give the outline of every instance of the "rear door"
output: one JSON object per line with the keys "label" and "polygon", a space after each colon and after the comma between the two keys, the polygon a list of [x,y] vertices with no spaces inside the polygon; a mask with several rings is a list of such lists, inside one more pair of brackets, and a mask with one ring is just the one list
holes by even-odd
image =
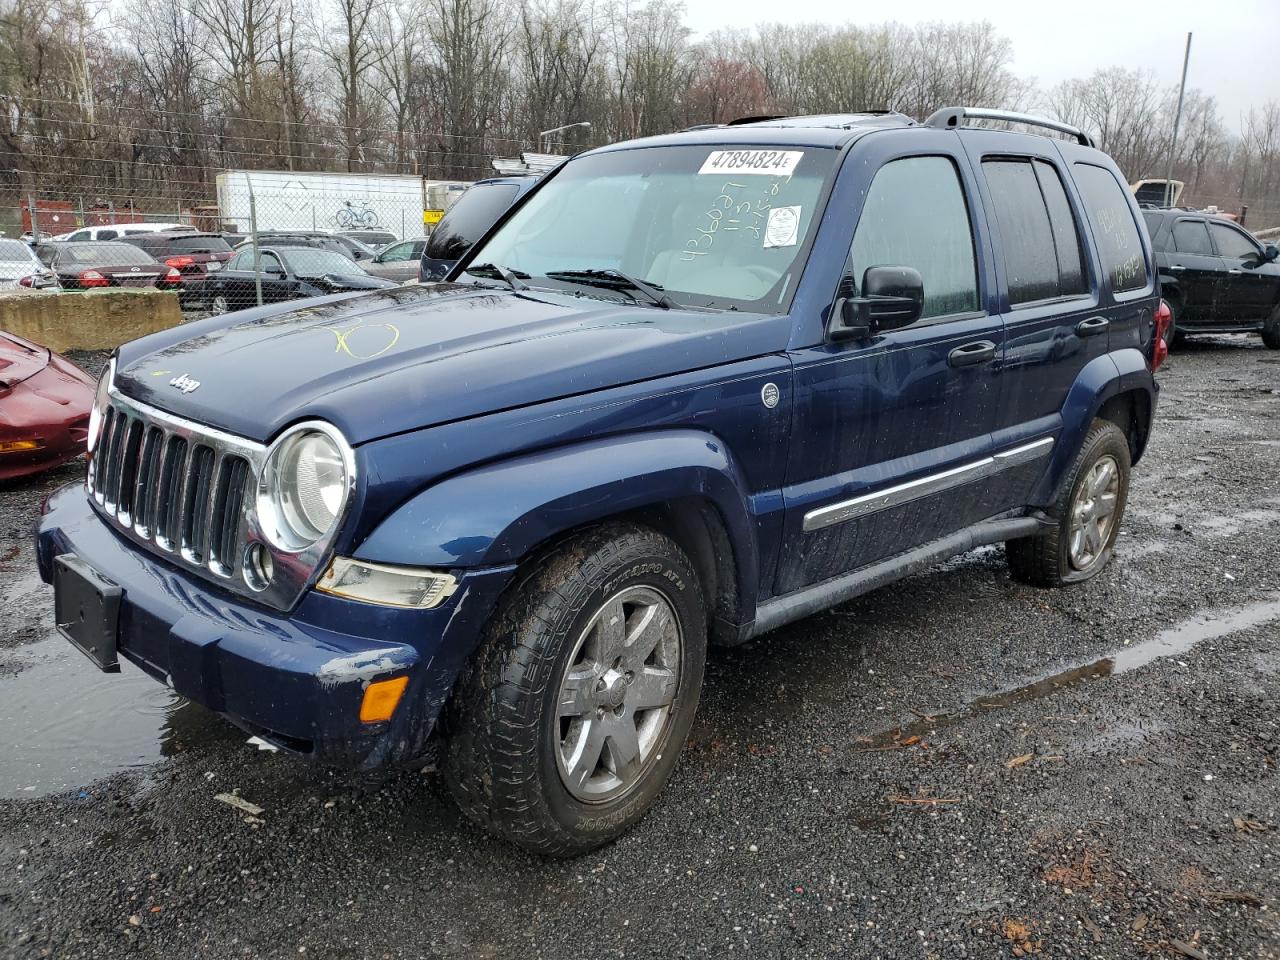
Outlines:
{"label": "rear door", "polygon": [[1214,221],[1209,223],[1209,229],[1218,252],[1226,269],[1222,276],[1222,298],[1224,307],[1235,322],[1255,322],[1267,319],[1275,305],[1280,279],[1265,266],[1258,266],[1262,252],[1261,245],[1241,229],[1231,224]]}
{"label": "rear door", "polygon": [[1222,282],[1227,272],[1223,260],[1214,253],[1207,225],[1203,217],[1177,217],[1172,224],[1168,271],[1176,280],[1178,293],[1181,298],[1179,321],[1185,320],[1192,323],[1209,323],[1219,319],[1219,301],[1224,292]]}
{"label": "rear door", "polygon": [[1097,268],[1084,241],[1082,205],[1058,151],[1049,139],[982,131],[966,135],[966,145],[978,168],[993,242],[1000,293],[997,308],[1004,321],[1006,342],[1003,361],[1001,403],[995,415],[993,447],[1000,452],[1018,451],[1019,465],[1000,472],[994,479],[1002,504],[1011,507],[1023,507],[1035,483],[1043,474],[1062,422],[1061,413],[1071,388],[1085,366],[1107,352],[1112,321],[1103,307],[1103,294],[1096,280]]}
{"label": "rear door", "polygon": [[923,132],[918,137],[868,138],[853,146],[840,175],[862,185],[847,208],[829,205],[825,214],[856,225],[839,286],[829,296],[856,295],[868,266],[887,265],[915,267],[924,279],[924,316],[911,326],[852,341],[821,343],[793,351],[795,407],[787,475],[785,532],[775,591],[781,595],[867,565],[963,528],[996,512],[988,500],[981,466],[990,461],[990,431],[999,396],[998,362],[1003,345],[1002,322],[986,310],[989,275],[972,174],[955,133]]}

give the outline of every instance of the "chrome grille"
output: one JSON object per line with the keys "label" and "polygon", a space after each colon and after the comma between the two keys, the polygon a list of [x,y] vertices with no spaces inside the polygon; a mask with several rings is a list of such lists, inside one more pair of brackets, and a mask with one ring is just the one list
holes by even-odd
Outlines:
{"label": "chrome grille", "polygon": [[153,544],[187,566],[209,571],[221,578],[239,578],[239,556],[247,541],[248,527],[244,507],[254,472],[250,459],[260,447],[215,431],[201,432],[199,428],[114,396],[104,415],[101,435],[90,463],[87,481],[89,492],[111,520],[134,537]]}

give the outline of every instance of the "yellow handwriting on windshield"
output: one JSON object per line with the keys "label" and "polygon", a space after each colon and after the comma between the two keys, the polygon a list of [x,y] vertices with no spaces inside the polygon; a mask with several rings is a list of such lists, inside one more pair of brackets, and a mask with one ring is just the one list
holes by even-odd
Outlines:
{"label": "yellow handwriting on windshield", "polygon": [[344,353],[355,360],[369,360],[385,354],[395,346],[400,336],[398,327],[390,323],[381,323],[367,324],[362,321],[344,329],[336,327],[321,327],[335,335],[335,353]]}

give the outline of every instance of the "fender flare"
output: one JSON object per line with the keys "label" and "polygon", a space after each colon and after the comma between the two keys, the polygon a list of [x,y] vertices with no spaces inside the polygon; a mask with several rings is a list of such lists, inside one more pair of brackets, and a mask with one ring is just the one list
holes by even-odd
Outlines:
{"label": "fender flare", "polygon": [[745,479],[724,442],[705,431],[683,429],[639,433],[583,442],[491,463],[454,475],[420,491],[384,518],[354,552],[356,558],[372,562],[434,568],[483,567],[514,563],[559,534],[594,521],[687,499],[708,503],[717,510],[732,547],[738,597],[751,596],[759,562]]}
{"label": "fender flare", "polygon": [[1062,429],[1053,448],[1048,468],[1033,492],[1030,503],[1044,508],[1051,505],[1063,477],[1074,461],[1094,419],[1107,401],[1124,393],[1140,391],[1146,394],[1149,401],[1148,410],[1154,413],[1157,389],[1154,379],[1147,366],[1145,357],[1137,348],[1125,348],[1093,358],[1080,372],[1069,390],[1061,411]]}

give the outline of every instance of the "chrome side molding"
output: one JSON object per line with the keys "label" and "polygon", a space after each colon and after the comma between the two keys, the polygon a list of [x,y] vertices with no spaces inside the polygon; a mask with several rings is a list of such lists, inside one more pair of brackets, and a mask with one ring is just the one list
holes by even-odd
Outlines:
{"label": "chrome side molding", "polygon": [[1054,445],[1054,438],[1047,437],[999,452],[992,456],[898,485],[811,510],[804,515],[802,527],[804,532],[811,532],[897,506],[1046,457]]}

